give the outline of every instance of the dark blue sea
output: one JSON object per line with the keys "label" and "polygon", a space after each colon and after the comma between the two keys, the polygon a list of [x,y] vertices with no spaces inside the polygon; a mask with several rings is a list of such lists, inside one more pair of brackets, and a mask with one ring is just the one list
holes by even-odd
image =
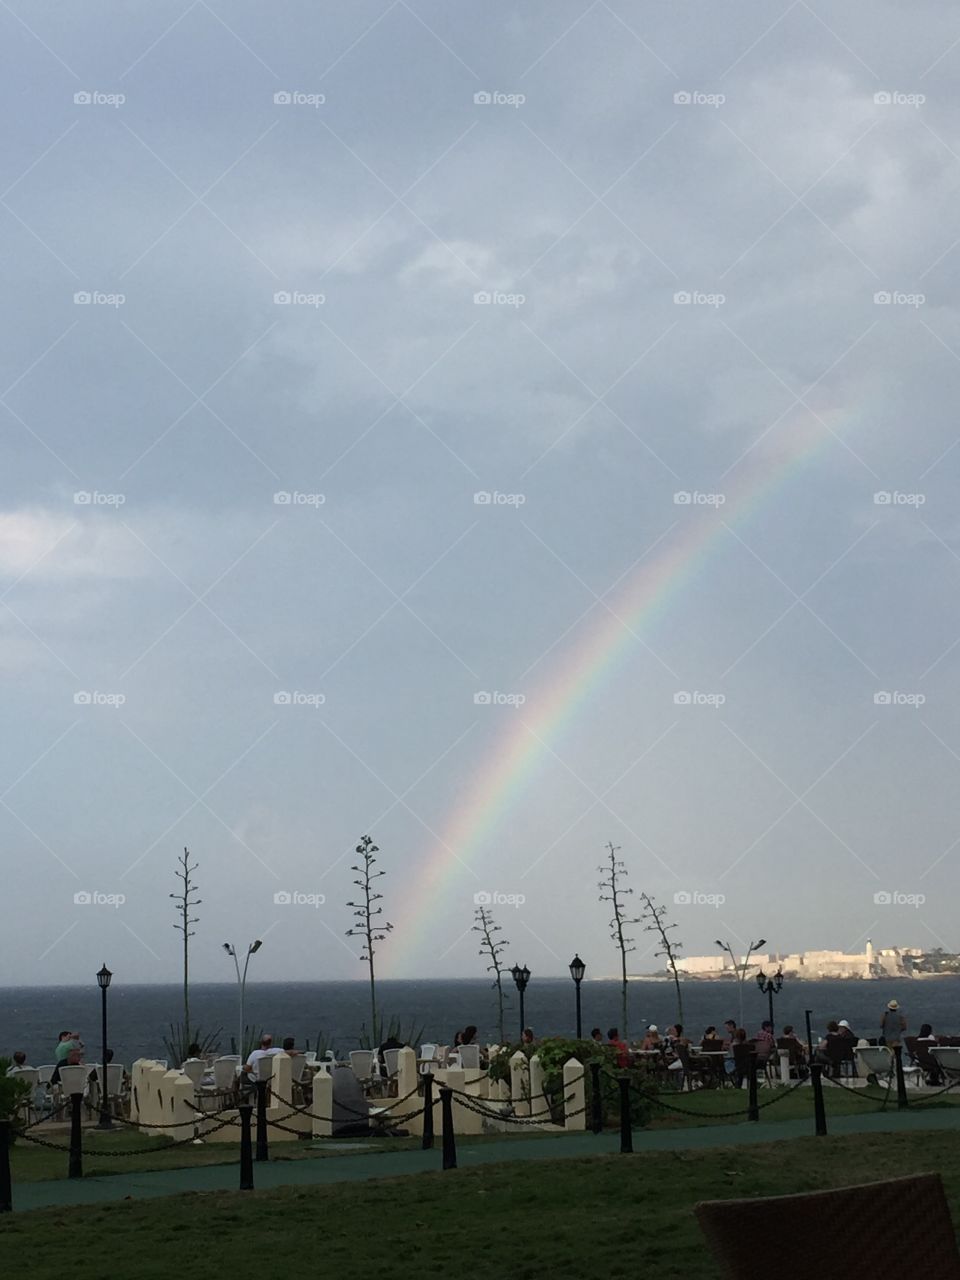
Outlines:
{"label": "dark blue sea", "polygon": [[[960,976],[921,980],[788,982],[774,1003],[777,1026],[792,1022],[803,1035],[804,1009],[812,1009],[815,1032],[831,1018],[847,1018],[858,1035],[875,1036],[886,1000],[897,998],[912,1030],[929,1020],[937,1033],[960,1033]],[[321,1036],[341,1053],[358,1047],[362,1025],[369,1022],[369,988],[362,982],[310,983],[250,983],[246,989],[246,1023],[280,1037],[293,1035],[301,1047]],[[50,1062],[59,1030],[78,1030],[87,1048],[86,1061],[99,1059],[100,992],[94,983],[84,987],[0,988],[0,1054],[23,1048],[33,1066]],[[377,986],[382,1015],[399,1019],[404,1037],[422,1028],[423,1040],[451,1043],[455,1030],[473,1022],[483,1043],[497,1039],[496,1004],[488,982],[481,980],[384,981]],[[109,1040],[118,1061],[128,1064],[139,1056],[164,1057],[163,1038],[169,1023],[182,1019],[182,989],[176,985],[113,985],[108,993]],[[538,1036],[574,1034],[575,1026],[574,986],[570,979],[534,979],[525,993],[525,1019]],[[685,1026],[692,1038],[700,1036],[705,1026],[739,1018],[739,998],[734,982],[685,982],[683,989]],[[220,1045],[227,1053],[240,1025],[236,984],[198,984],[191,987],[191,1021],[205,1031],[221,1030]],[[636,1037],[650,1021],[663,1028],[676,1019],[676,994],[670,982],[632,981],[629,985],[629,1034]],[[582,988],[584,1034],[597,1024],[604,1030],[621,1022],[619,984],[609,981],[585,981]],[[767,1002],[752,984],[744,991],[744,1024],[753,1032],[766,1015]],[[516,993],[512,990],[505,1021],[508,1038],[518,1039],[520,1027]]]}

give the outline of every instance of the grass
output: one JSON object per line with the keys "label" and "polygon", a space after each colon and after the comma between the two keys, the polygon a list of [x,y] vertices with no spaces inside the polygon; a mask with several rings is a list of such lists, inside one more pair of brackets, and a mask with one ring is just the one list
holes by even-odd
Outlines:
{"label": "grass", "polygon": [[[239,1160],[239,1145],[219,1143],[173,1146],[163,1137],[151,1137],[132,1130],[120,1130],[105,1134],[93,1129],[84,1129],[84,1175],[95,1176],[233,1163]],[[662,1094],[665,1102],[709,1115],[683,1115],[655,1107],[648,1127],[654,1130],[709,1126],[716,1123],[746,1122],[740,1113],[746,1108],[746,1091],[712,1090],[683,1094]],[[10,1153],[13,1184],[66,1178],[68,1154],[19,1141]],[[875,1112],[886,1095],[886,1090],[858,1090],[858,1096],[834,1087],[824,1093],[828,1116]],[[812,1126],[812,1093],[802,1088],[760,1111],[760,1123],[809,1118]],[[349,1158],[356,1151],[319,1147],[305,1141],[272,1144],[272,1160],[296,1160],[308,1158]],[[470,1143],[494,1141],[562,1140],[563,1135],[523,1129],[513,1134],[469,1138]],[[420,1138],[366,1140],[357,1150],[389,1152],[420,1147]],[[65,1128],[46,1133],[42,1127],[39,1134],[61,1145],[68,1146],[69,1138]],[[954,1093],[925,1106],[959,1106],[960,1100]],[[758,1093],[761,1104],[771,1095],[765,1088]],[[895,1096],[891,1096],[887,1109],[895,1110]],[[871,1103],[862,1100],[864,1094],[872,1099]]]}
{"label": "grass", "polygon": [[597,1271],[615,1279],[656,1272],[657,1280],[718,1280],[719,1273],[702,1240],[690,1209],[700,1199],[752,1196],[818,1189],[936,1169],[943,1175],[955,1221],[960,1221],[960,1152],[955,1133],[928,1132],[803,1139],[739,1148],[497,1164],[467,1170],[330,1186],[244,1193],[214,1193],[7,1215],[0,1222],[0,1270],[38,1280],[62,1276],[65,1256],[83,1260],[84,1274],[155,1280],[246,1273],[262,1264],[275,1273],[322,1269],[325,1274],[410,1275],[429,1280],[491,1263],[517,1280],[578,1280]]}

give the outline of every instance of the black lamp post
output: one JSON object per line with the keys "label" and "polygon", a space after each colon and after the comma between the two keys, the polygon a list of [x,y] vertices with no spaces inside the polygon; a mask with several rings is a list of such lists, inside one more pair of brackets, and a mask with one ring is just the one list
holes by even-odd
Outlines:
{"label": "black lamp post", "polygon": [[524,1002],[524,993],[529,981],[531,974],[527,966],[514,965],[511,971],[511,975],[519,992],[521,1040],[525,1025]]}
{"label": "black lamp post", "polygon": [[585,965],[577,953],[569,965],[570,974],[575,984],[576,992],[576,1037],[579,1041],[582,1037],[581,1006],[581,995],[580,988],[585,972]]}
{"label": "black lamp post", "polygon": [[769,1020],[771,1024],[771,1034],[773,1030],[773,997],[781,991],[784,979],[780,967],[775,974],[769,977],[762,970],[755,976],[760,992],[768,996],[769,1006]]}
{"label": "black lamp post", "polygon": [[107,992],[112,978],[112,974],[105,963],[96,976],[102,999],[102,1036],[100,1116],[97,1129],[113,1129],[109,1108],[108,1092],[107,1013]]}

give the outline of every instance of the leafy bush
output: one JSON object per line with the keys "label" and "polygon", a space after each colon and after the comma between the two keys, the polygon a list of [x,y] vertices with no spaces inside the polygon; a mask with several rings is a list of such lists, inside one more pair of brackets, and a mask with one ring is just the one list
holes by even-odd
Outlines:
{"label": "leafy bush", "polygon": [[13,1065],[12,1059],[5,1057],[0,1057],[0,1119],[5,1120],[13,1119],[19,1107],[29,1098],[31,1090],[29,1085],[15,1077],[8,1076],[7,1072]]}
{"label": "leafy bush", "polygon": [[[592,1114],[593,1082],[589,1064],[596,1063],[601,1066],[601,1099],[605,1123],[619,1124],[619,1090],[615,1058],[609,1048],[592,1040],[579,1040],[559,1037],[542,1040],[535,1045],[517,1044],[503,1046],[491,1061],[489,1072],[491,1079],[510,1081],[510,1061],[518,1050],[528,1059],[535,1055],[539,1057],[544,1073],[544,1093],[556,1121],[563,1121],[563,1066],[572,1058],[586,1067],[585,1088],[588,1125]],[[631,1121],[636,1128],[648,1123],[653,1104],[633,1089],[631,1093]],[[628,1073],[632,1082],[649,1094],[656,1091],[643,1069],[631,1069]]]}

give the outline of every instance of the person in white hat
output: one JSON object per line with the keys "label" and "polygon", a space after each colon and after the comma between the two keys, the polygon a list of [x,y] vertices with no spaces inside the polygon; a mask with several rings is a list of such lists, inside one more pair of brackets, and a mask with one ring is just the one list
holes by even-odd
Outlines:
{"label": "person in white hat", "polygon": [[646,1034],[641,1046],[641,1050],[648,1051],[657,1050],[662,1048],[663,1044],[656,1024],[650,1024],[647,1028]]}
{"label": "person in white hat", "polygon": [[902,1015],[897,999],[892,999],[888,1003],[881,1019],[881,1028],[880,1042],[892,1048],[902,1044],[903,1034],[907,1027],[906,1018]]}
{"label": "person in white hat", "polygon": [[838,1023],[838,1034],[842,1037],[856,1041],[857,1037],[851,1028],[849,1022],[845,1019],[841,1019]]}

